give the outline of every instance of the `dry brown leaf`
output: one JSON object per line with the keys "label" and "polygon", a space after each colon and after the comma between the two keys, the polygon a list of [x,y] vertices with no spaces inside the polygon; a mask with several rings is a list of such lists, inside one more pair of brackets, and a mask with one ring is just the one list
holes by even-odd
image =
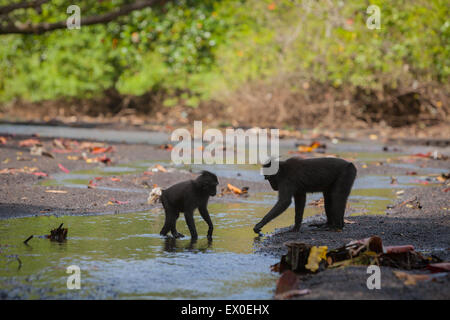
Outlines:
{"label": "dry brown leaf", "polygon": [[405,272],[399,271],[393,271],[393,272],[397,278],[403,281],[405,285],[416,285],[418,281],[425,281],[430,279],[430,276],[425,274],[410,274]]}
{"label": "dry brown leaf", "polygon": [[46,193],[52,193],[61,194],[65,194],[68,192],[64,190],[45,190]]}

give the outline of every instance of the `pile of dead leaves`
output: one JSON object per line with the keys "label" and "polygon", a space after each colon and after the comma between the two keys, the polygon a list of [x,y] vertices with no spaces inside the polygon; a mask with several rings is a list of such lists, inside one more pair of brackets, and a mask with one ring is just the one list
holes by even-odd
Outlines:
{"label": "pile of dead leaves", "polygon": [[301,296],[309,293],[309,289],[299,289],[299,282],[297,274],[316,273],[324,270],[328,268],[338,268],[353,265],[371,265],[386,266],[408,270],[415,269],[419,269],[428,273],[412,274],[401,271],[394,271],[395,276],[403,281],[405,285],[414,285],[420,281],[434,280],[443,277],[448,277],[450,269],[450,262],[443,262],[438,258],[434,256],[426,257],[415,251],[413,245],[393,246],[383,246],[382,239],[376,236],[359,240],[353,241],[341,247],[329,251],[327,246],[314,246],[299,242],[291,241],[284,243],[288,248],[288,253],[282,257],[280,262],[270,267],[272,271],[281,273],[275,292],[275,299],[289,299],[296,296]]}
{"label": "pile of dead leaves", "polygon": [[434,256],[426,257],[415,251],[413,246],[409,245],[399,246],[383,246],[381,238],[373,235],[372,237],[360,240],[353,241],[341,247],[330,250],[325,246],[312,246],[304,243],[293,241],[285,243],[288,248],[288,253],[282,256],[281,261],[271,267],[273,271],[281,273],[286,270],[290,270],[300,273],[314,273],[329,268],[335,268],[353,265],[369,265],[373,264],[411,270],[412,269],[424,269],[430,264],[442,262],[440,259]]}

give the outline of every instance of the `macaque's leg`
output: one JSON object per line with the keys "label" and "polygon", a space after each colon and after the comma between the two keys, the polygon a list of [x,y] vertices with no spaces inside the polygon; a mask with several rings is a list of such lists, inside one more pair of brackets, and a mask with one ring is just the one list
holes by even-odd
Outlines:
{"label": "macaque's leg", "polygon": [[198,237],[195,225],[195,223],[192,210],[188,211],[185,211],[184,216],[189,229],[191,235],[191,239],[197,239]]}
{"label": "macaque's leg", "polygon": [[171,228],[171,232],[174,238],[183,238],[184,236],[183,234],[179,233],[176,229],[176,220],[178,219],[179,215],[178,211],[176,214],[175,223],[174,222]]}
{"label": "macaque's leg", "polygon": [[166,236],[169,231],[171,231],[173,235],[173,229],[176,232],[175,226],[176,228],[176,221],[179,216],[179,213],[175,210],[171,208],[165,210],[165,222],[163,227],[160,232],[161,236]]}
{"label": "macaque's leg", "polygon": [[295,205],[295,223],[292,232],[298,232],[300,229],[303,217],[306,200],[306,193],[302,192],[298,192],[294,197]]}
{"label": "macaque's leg", "polygon": [[356,175],[356,168],[351,163],[342,174],[338,178],[334,183],[330,190],[326,192],[325,201],[325,209],[327,213],[328,224],[331,228],[335,228],[342,229],[344,226],[344,218],[347,201],[351,191]]}
{"label": "macaque's leg", "polygon": [[213,225],[208,211],[206,205],[204,206],[200,206],[199,209],[200,214],[208,226],[208,234],[207,236],[208,240],[212,240],[213,229]]}

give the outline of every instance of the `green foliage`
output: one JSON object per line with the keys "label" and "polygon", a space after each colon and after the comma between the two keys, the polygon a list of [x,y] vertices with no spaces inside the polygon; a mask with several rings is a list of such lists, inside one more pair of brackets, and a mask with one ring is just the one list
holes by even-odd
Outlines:
{"label": "green foliage", "polygon": [[[106,89],[114,87],[123,93],[141,94],[149,90],[164,90],[171,95],[164,105],[176,105],[180,100],[192,107],[220,92],[237,89],[244,83],[255,80],[267,80],[280,75],[294,75],[302,79],[330,83],[336,86],[350,85],[368,88],[396,87],[414,80],[447,82],[450,74],[450,27],[448,2],[444,0],[370,1],[381,8],[381,30],[370,30],[366,26],[368,0],[342,1],[281,0],[277,1],[247,0],[202,1],[182,0],[168,3],[164,8],[144,9],[104,25],[82,26],[80,30],[59,30],[41,35],[0,35],[0,102],[20,98],[34,101],[69,96],[88,97],[100,94]],[[38,14],[32,9],[17,10],[11,18],[24,22],[54,22],[67,19],[67,1],[56,0],[42,6],[42,13]],[[83,17],[106,12],[131,1],[121,0],[110,1],[85,0],[78,1]],[[10,0],[0,0],[0,6],[7,4]]]}

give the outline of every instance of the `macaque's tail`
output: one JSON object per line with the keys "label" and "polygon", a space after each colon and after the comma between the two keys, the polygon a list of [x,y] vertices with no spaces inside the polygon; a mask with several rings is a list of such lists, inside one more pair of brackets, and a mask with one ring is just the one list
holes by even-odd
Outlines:
{"label": "macaque's tail", "polygon": [[157,202],[160,198],[162,194],[162,189],[159,187],[155,187],[150,191],[149,196],[147,200],[148,205],[149,204],[153,204]]}

